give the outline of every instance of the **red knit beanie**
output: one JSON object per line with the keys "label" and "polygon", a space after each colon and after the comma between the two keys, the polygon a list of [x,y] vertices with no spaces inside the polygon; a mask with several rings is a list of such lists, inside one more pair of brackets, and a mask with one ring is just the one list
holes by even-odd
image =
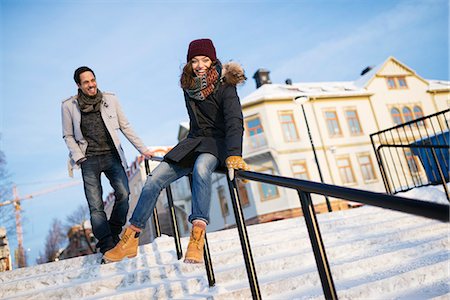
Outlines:
{"label": "red knit beanie", "polygon": [[215,48],[212,41],[209,39],[196,39],[198,40],[193,40],[189,45],[187,56],[187,62],[189,62],[193,57],[201,55],[209,57],[212,61],[216,61],[217,60]]}

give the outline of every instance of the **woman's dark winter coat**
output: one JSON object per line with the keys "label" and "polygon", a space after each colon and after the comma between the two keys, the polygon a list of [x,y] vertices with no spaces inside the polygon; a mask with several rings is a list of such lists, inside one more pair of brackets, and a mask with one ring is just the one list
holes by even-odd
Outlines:
{"label": "woman's dark winter coat", "polygon": [[177,163],[188,166],[192,166],[198,153],[210,153],[217,157],[223,166],[227,156],[242,156],[243,118],[240,101],[236,89],[236,84],[243,82],[245,78],[243,69],[237,63],[228,63],[223,66],[223,78],[218,89],[202,101],[196,100],[189,97],[185,91],[184,95],[187,109],[190,120],[190,129],[187,138],[179,142],[171,151],[166,154],[165,159],[172,163]]}

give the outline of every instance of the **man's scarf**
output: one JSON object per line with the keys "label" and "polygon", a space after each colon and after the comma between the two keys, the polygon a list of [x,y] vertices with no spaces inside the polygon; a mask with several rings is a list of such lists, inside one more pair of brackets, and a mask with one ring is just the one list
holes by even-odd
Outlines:
{"label": "man's scarf", "polygon": [[82,89],[78,89],[78,97],[77,97],[79,105],[81,111],[86,113],[91,112],[98,112],[100,109],[101,102],[103,97],[102,92],[98,89],[97,88],[97,93],[95,96],[91,97],[84,94],[81,90]]}
{"label": "man's scarf", "polygon": [[201,77],[194,77],[194,87],[185,90],[189,96],[191,98],[202,101],[204,100],[218,88],[220,80],[222,69],[222,65],[218,62],[214,67],[209,69],[206,74]]}

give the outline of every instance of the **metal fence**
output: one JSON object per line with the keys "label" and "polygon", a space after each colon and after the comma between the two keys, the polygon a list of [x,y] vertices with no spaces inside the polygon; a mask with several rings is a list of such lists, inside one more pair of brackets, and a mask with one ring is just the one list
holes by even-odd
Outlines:
{"label": "metal fence", "polygon": [[[334,299],[338,298],[327,258],[326,251],[321,235],[313,204],[311,198],[311,194],[317,194],[362,203],[425,217],[449,223],[450,214],[449,205],[428,202],[367,191],[337,186],[292,178],[247,171],[237,171],[235,178],[232,182],[225,171],[217,171],[226,174],[237,227],[250,288],[253,299],[262,299],[251,249],[251,243],[248,236],[240,200],[236,178],[241,178],[254,181],[276,185],[282,187],[298,190],[299,200],[303,213],[323,290],[326,299]],[[207,243],[205,243],[204,259],[209,286],[215,286],[215,281],[212,258]],[[180,238],[176,232],[177,225],[173,209],[171,211],[173,223],[175,246],[179,260],[182,256]],[[153,160],[161,161],[160,157]],[[170,196],[167,201],[172,201]],[[155,226],[159,226],[156,221]]]}
{"label": "metal fence", "polygon": [[390,194],[407,191],[413,188],[431,185],[442,185],[447,198],[450,202],[450,195],[446,183],[449,182],[449,143],[450,139],[449,132],[450,109],[449,109],[427,116],[423,117],[374,133],[370,135],[371,140],[376,156],[386,190]]}

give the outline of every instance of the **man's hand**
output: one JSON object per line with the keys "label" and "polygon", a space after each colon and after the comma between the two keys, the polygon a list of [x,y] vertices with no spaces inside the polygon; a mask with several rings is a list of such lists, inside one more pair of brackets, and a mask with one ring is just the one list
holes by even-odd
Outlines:
{"label": "man's hand", "polygon": [[231,181],[232,180],[234,179],[234,170],[243,170],[248,171],[251,169],[250,168],[246,163],[241,156],[229,156],[225,161],[228,172]]}
{"label": "man's hand", "polygon": [[146,159],[151,159],[154,155],[154,151],[150,150],[147,150],[141,154],[144,155]]}
{"label": "man's hand", "polygon": [[88,159],[85,157],[84,157],[80,159],[75,163],[79,166],[81,166],[82,163]]}

